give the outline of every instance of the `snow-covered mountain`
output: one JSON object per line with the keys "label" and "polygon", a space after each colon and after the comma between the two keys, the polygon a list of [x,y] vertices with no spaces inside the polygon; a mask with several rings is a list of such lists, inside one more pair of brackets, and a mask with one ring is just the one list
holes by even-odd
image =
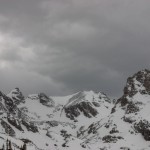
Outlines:
{"label": "snow-covered mountain", "polygon": [[[127,83],[124,89],[124,93],[122,97],[118,99],[113,108],[110,115],[106,117],[99,121],[95,122],[89,127],[82,132],[84,132],[84,136],[87,135],[87,141],[85,141],[86,144],[90,143],[90,145],[93,145],[93,149],[99,149],[97,148],[112,150],[117,150],[121,149],[126,150],[146,150],[150,149],[150,94],[150,71],[148,70],[142,70],[144,71],[140,71],[131,77],[128,78]],[[89,135],[89,131],[93,131],[90,133]]]}
{"label": "snow-covered mountain", "polygon": [[150,150],[150,70],[142,70],[128,78],[126,86],[125,85],[123,96],[115,102],[102,92],[97,93],[93,91],[82,91],[68,96],[60,97],[50,97],[43,93],[29,95],[26,99],[18,87],[16,88],[6,95],[0,91],[0,148],[5,143],[7,139],[11,140],[13,148],[17,149],[26,142],[27,146],[27,150],[33,149],[34,150],[38,149],[45,150],[120,150],[118,149],[127,150]]}

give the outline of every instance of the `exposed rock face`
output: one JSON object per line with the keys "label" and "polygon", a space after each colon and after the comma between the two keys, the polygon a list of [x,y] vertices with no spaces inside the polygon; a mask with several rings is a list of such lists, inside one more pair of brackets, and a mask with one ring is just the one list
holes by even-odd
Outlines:
{"label": "exposed rock face", "polygon": [[22,131],[24,130],[22,129],[20,121],[19,122],[18,118],[13,118],[15,117],[10,114],[8,114],[7,117],[8,122],[19,130]]}
{"label": "exposed rock face", "polygon": [[137,103],[129,102],[127,106],[126,113],[126,114],[135,113],[139,111],[139,108]]}
{"label": "exposed rock face", "polygon": [[59,125],[60,124],[56,121],[47,121],[46,123],[50,125],[50,127],[55,127]]}
{"label": "exposed rock face", "polygon": [[0,99],[3,103],[4,101],[5,106],[8,110],[9,112],[14,113],[15,113],[16,107],[12,99],[6,96],[4,93],[0,92]]}
{"label": "exposed rock face", "polygon": [[117,136],[107,135],[105,136],[104,136],[102,140],[107,143],[115,143],[120,139],[124,139],[120,136]]}
{"label": "exposed rock face", "polygon": [[100,104],[97,102],[92,102],[92,104],[96,107],[100,107]]}
{"label": "exposed rock face", "polygon": [[10,97],[13,101],[15,105],[17,105],[21,103],[24,103],[25,101],[25,99],[22,93],[19,88],[16,88],[10,92],[7,96]]}
{"label": "exposed rock face", "polygon": [[135,128],[137,132],[141,133],[146,141],[150,141],[150,123],[149,122],[145,120],[141,120],[139,123],[135,123],[134,125],[134,129]]}
{"label": "exposed rock face", "polygon": [[83,113],[86,117],[91,118],[92,116],[96,116],[98,114],[97,110],[93,108],[90,102],[82,102],[78,103],[75,105],[68,107],[65,108],[66,116],[73,120],[75,118],[73,117],[78,117],[80,114],[80,112],[84,112]]}
{"label": "exposed rock face", "polygon": [[1,116],[4,112],[8,111],[7,110],[3,104],[2,103],[1,101],[0,104],[0,114]]}
{"label": "exposed rock face", "polygon": [[28,131],[32,131],[34,133],[38,132],[38,130],[37,126],[34,125],[34,123],[25,121],[26,120],[22,120],[22,125],[23,123],[24,127],[25,125]]}
{"label": "exposed rock face", "polygon": [[127,122],[131,124],[136,121],[137,120],[135,120],[130,117],[128,117],[124,116],[123,119],[126,123]]}
{"label": "exposed rock face", "polygon": [[135,93],[140,92],[142,94],[150,94],[150,71],[146,69],[142,71],[140,71],[137,73],[132,76],[134,77],[130,77],[128,78],[126,87],[124,89],[124,93],[125,95],[129,95],[130,97],[134,95]]}
{"label": "exposed rock face", "polygon": [[127,96],[132,97],[138,92],[140,92],[142,94],[150,94],[150,71],[146,69],[142,71],[140,71],[138,72],[131,77],[130,76],[127,80],[127,83],[124,89],[124,94],[122,98],[124,99]]}
{"label": "exposed rock face", "polygon": [[121,150],[130,150],[130,148],[126,147],[120,147]]}
{"label": "exposed rock face", "polygon": [[53,100],[46,95],[47,94],[41,93],[37,96],[39,96],[40,103],[46,106],[53,107],[55,105]]}
{"label": "exposed rock face", "polygon": [[[124,88],[124,92],[123,96],[119,99],[117,100],[116,105],[118,104],[121,104],[122,107],[127,107],[127,109],[126,113],[131,113],[138,112],[139,110],[139,105],[140,105],[139,103],[135,103],[130,100],[131,99],[138,93],[142,95],[149,94],[150,94],[150,71],[146,69],[141,71],[140,71],[135,74],[131,77],[130,76],[127,80],[127,83],[125,87]],[[115,112],[115,108],[116,106],[112,109],[112,112]]]}
{"label": "exposed rock face", "polygon": [[11,136],[15,136],[15,132],[9,124],[8,124],[3,120],[1,120],[1,124],[3,128],[4,128],[6,133]]}
{"label": "exposed rock face", "polygon": [[[20,109],[16,106],[18,105],[22,102],[24,101],[24,97],[18,88],[15,88],[17,89],[11,91],[11,93],[9,93],[7,97],[4,93],[0,92],[0,101],[1,115],[2,113],[5,117],[3,118],[7,118],[7,120],[5,119],[1,121],[1,124],[5,130],[5,132],[11,136],[15,136],[15,131],[11,128],[13,127],[21,131],[23,131],[22,126],[23,124],[29,130],[27,131],[38,132],[38,128],[32,123],[29,121],[27,121],[29,117]],[[12,127],[11,126],[9,125],[12,125]],[[8,124],[7,122],[8,120]],[[10,98],[11,97],[13,98]]]}
{"label": "exposed rock face", "polygon": [[[85,92],[80,92],[76,94],[72,97],[70,98],[68,102],[65,106],[64,109],[67,117],[73,120],[82,114],[88,118],[91,118],[97,116],[99,114],[98,109],[100,109],[101,105],[108,109],[109,109],[110,103],[111,105],[111,101],[104,93],[98,92],[100,93],[96,93],[93,91],[83,91]],[[106,103],[106,107],[105,105]]]}

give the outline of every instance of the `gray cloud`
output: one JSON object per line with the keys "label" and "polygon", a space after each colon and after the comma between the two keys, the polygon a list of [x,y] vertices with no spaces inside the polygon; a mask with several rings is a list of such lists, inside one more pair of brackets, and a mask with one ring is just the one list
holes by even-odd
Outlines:
{"label": "gray cloud", "polygon": [[81,90],[90,90],[103,91],[114,97],[121,95],[127,77],[137,71],[145,68],[149,68],[150,61],[149,57],[150,53],[149,49],[150,45],[149,38],[150,40],[150,15],[150,1],[146,0],[115,0],[111,1],[107,0],[56,0],[0,0],[0,61],[1,83],[0,88],[5,91],[9,90],[15,86],[20,86],[26,94],[35,92],[44,91],[50,95],[64,95]]}

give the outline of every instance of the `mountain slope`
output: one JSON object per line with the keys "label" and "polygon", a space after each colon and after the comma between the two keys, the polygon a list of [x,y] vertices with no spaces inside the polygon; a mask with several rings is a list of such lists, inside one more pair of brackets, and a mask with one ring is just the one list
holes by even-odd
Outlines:
{"label": "mountain slope", "polygon": [[12,141],[13,148],[18,149],[24,142],[27,143],[27,149],[37,150],[35,149],[54,150],[95,150],[149,150],[150,146],[150,74],[150,70],[142,70],[127,79],[126,87],[125,85],[123,96],[120,98],[115,103],[102,92],[97,93],[93,91],[82,91],[68,96],[60,97],[50,97],[43,93],[29,95],[26,99],[18,88],[16,88],[6,95],[0,91],[0,146],[6,142],[7,138]]}
{"label": "mountain slope", "polygon": [[[99,118],[103,118],[110,114],[111,109],[113,106],[110,99],[104,94],[100,92],[96,93],[92,91],[85,91],[61,98],[65,100],[59,103],[58,97],[49,97],[42,93],[29,95],[25,100],[21,91],[17,88],[13,90],[7,95],[1,93],[1,99],[2,103],[1,108],[1,128],[3,129],[0,134],[6,135],[7,133],[7,138],[12,139],[10,137],[17,138],[21,144],[23,140],[28,141],[28,148],[33,147],[31,148],[50,149],[74,149],[75,144],[80,149],[86,149],[82,144],[84,140],[78,138],[79,130],[82,127],[86,128],[93,122],[98,120]],[[75,110],[68,113],[68,109],[72,109]],[[74,116],[74,112],[78,112],[78,116]],[[74,117],[73,120],[69,115]],[[93,109],[95,113],[93,116],[93,111]],[[17,149],[17,145],[15,148]]]}
{"label": "mountain slope", "polygon": [[[124,89],[124,93],[122,97],[118,99],[115,105],[112,110],[111,114],[107,117],[93,124],[83,131],[81,131],[85,133],[80,137],[83,138],[86,136],[87,140],[85,143],[94,143],[94,146],[101,148],[104,148],[110,150],[122,149],[126,150],[148,150],[150,147],[150,134],[150,95],[149,91],[150,85],[150,71],[146,70],[142,70],[144,71],[140,71],[131,77],[128,78],[127,83]],[[102,144],[97,144],[100,142]]]}

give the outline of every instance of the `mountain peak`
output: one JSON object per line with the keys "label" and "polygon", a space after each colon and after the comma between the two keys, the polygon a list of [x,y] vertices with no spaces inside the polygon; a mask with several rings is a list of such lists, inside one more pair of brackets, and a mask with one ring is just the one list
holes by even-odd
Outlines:
{"label": "mountain peak", "polygon": [[111,101],[106,95],[101,92],[97,93],[93,91],[83,91],[75,94],[69,99],[67,104],[64,107],[65,112],[67,117],[71,119],[72,120],[76,120],[77,117],[81,116],[81,114],[89,118],[95,117],[100,113],[101,115],[101,112],[99,112],[100,108],[102,109],[102,106],[106,106],[106,110],[107,109],[111,108]]}
{"label": "mountain peak", "polygon": [[17,87],[14,89],[19,92],[21,90]]}
{"label": "mountain peak", "polygon": [[130,97],[134,96],[137,92],[140,92],[142,94],[150,94],[150,71],[146,69],[141,71],[140,71],[135,74],[131,77],[130,76],[127,80],[127,83],[124,89],[124,94],[129,96]]}
{"label": "mountain peak", "polygon": [[138,95],[142,96],[146,95],[150,95],[150,71],[148,69],[144,69],[144,70],[139,71],[132,76],[127,79],[127,82],[125,87],[124,88],[124,93],[122,97],[118,99],[116,104],[121,103],[121,106],[125,106],[126,105],[132,101],[133,101],[134,97]]}
{"label": "mountain peak", "polygon": [[22,101],[24,104],[25,99],[22,93],[18,87],[17,87],[11,91],[7,96],[12,99],[15,104],[17,105],[21,103]]}

